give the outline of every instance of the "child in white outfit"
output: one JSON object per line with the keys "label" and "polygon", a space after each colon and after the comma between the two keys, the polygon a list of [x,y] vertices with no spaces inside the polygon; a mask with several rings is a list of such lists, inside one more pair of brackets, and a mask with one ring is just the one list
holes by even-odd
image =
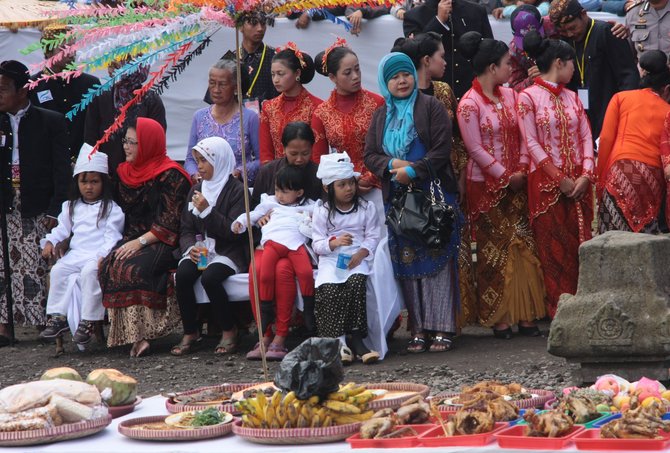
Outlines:
{"label": "child in white outfit", "polygon": [[[103,320],[105,311],[102,302],[102,294],[98,279],[98,265],[100,260],[105,257],[122,237],[125,217],[120,207],[113,201],[106,154],[98,152],[91,155],[92,147],[85,143],[80,152],[74,171],[73,191],[69,201],[64,202],[58,220],[58,224],[40,243],[43,259],[56,258],[55,246],[71,237],[69,251],[52,267],[50,275],[50,286],[47,303],[47,315],[50,315],[46,329],[39,335],[43,338],[54,338],[71,329],[68,325],[68,314],[82,318],[72,339],[78,344],[86,344],[91,340],[95,321]],[[82,309],[76,309],[79,301]],[[70,320],[75,327],[77,321]]]}

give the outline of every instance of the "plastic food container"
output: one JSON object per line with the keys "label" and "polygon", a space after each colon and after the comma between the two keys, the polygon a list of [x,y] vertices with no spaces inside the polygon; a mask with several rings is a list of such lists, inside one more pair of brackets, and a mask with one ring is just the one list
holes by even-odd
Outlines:
{"label": "plastic food container", "polygon": [[499,445],[502,448],[530,449],[531,450],[559,450],[564,448],[570,444],[574,435],[584,430],[583,426],[578,425],[574,425],[571,429],[565,436],[556,438],[540,437],[530,437],[526,435],[527,425],[516,425],[495,434]]}
{"label": "plastic food container", "polygon": [[[601,416],[586,423],[580,423],[575,425],[583,426],[587,429],[595,427],[595,424],[601,422],[602,420],[610,418],[612,414],[609,412],[600,412]],[[527,422],[523,418],[523,414],[520,414],[520,418],[516,420],[510,424],[519,425],[527,425]],[[540,414],[548,411],[543,409],[542,411],[538,411],[535,413]]]}
{"label": "plastic food container", "polygon": [[493,442],[495,433],[502,431],[509,425],[505,422],[499,422],[494,425],[494,429],[487,433],[468,435],[458,435],[449,437],[445,437],[442,427],[439,425],[427,431],[419,436],[419,440],[422,445],[428,447],[459,446],[483,446]]}
{"label": "plastic food container", "polygon": [[360,432],[346,439],[353,449],[364,448],[409,448],[419,446],[420,444],[419,436],[428,431],[433,430],[436,426],[432,424],[424,424],[422,425],[399,425],[393,430],[395,431],[404,427],[411,427],[418,434],[415,436],[406,436],[397,438],[375,439],[361,439]]}
{"label": "plastic food container", "polygon": [[658,435],[663,439],[622,439],[608,438],[606,439],[600,438],[600,429],[588,429],[579,433],[573,437],[577,449],[582,450],[621,450],[632,451],[661,450],[666,449],[670,444],[670,433],[666,433],[659,429]]}

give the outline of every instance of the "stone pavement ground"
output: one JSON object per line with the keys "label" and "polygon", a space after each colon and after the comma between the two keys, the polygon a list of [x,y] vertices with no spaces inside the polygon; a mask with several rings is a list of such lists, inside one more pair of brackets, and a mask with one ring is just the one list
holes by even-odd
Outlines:
{"label": "stone pavement ground", "polygon": [[[55,345],[39,343],[35,328],[21,328],[17,330],[19,342],[15,347],[0,348],[0,388],[17,383],[38,379],[46,369],[63,366],[76,368],[83,377],[95,368],[115,368],[138,379],[140,395],[149,396],[159,393],[177,391],[227,382],[261,382],[265,381],[260,362],[247,361],[243,356],[257,341],[256,336],[248,335],[241,339],[240,353],[224,358],[215,357],[213,353],[217,339],[206,339],[202,348],[194,354],[183,357],[171,357],[169,349],[181,339],[177,333],[155,341],[150,356],[137,359],[128,358],[129,347],[107,349],[93,343],[90,350],[81,353],[69,339],[65,341],[66,352],[58,358],[54,357]],[[345,381],[368,382],[410,381],[430,385],[433,394],[441,391],[458,390],[461,386],[486,379],[496,379],[505,382],[517,381],[527,387],[559,391],[563,387],[576,384],[573,380],[575,366],[546,353],[546,337],[527,338],[516,335],[509,341],[494,338],[490,330],[476,327],[467,327],[456,340],[452,352],[409,354],[404,351],[409,336],[405,330],[399,330],[390,344],[390,351],[385,360],[375,365],[354,364],[345,369]],[[269,363],[271,381],[279,364]],[[299,343],[299,339],[291,338],[287,346],[293,347]],[[549,324],[542,324],[541,328],[546,333]]]}

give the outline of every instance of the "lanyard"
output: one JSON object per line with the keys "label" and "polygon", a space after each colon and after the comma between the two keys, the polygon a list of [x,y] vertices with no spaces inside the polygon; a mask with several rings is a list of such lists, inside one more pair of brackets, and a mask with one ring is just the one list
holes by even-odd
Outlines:
{"label": "lanyard", "polygon": [[[263,51],[261,57],[259,65],[256,71],[256,74],[246,94],[247,97],[249,97],[255,85],[261,71],[261,70],[264,60],[266,53],[266,44],[264,43]],[[240,56],[241,54],[241,48],[240,50]]]}
{"label": "lanyard", "polygon": [[[581,65],[579,59],[576,59],[576,62],[579,73],[580,74],[581,86],[583,88],[585,84],[585,56],[589,40],[595,21],[591,18],[591,23],[584,42],[583,50],[581,58]],[[574,44],[573,42],[573,47],[575,47]],[[575,50],[576,52],[576,47]]]}

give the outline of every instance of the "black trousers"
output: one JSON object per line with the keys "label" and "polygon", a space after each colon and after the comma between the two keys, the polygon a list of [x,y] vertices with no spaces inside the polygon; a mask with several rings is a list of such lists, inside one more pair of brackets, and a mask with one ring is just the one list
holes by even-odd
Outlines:
{"label": "black trousers", "polygon": [[178,267],[176,275],[176,288],[177,298],[181,313],[184,334],[191,335],[198,332],[197,311],[197,304],[194,289],[194,285],[199,276],[202,275],[201,283],[211,303],[211,313],[224,331],[232,330],[235,324],[233,311],[223,284],[224,280],[236,273],[233,269],[223,263],[212,263],[203,271],[198,270],[196,264],[190,260],[184,260]]}

